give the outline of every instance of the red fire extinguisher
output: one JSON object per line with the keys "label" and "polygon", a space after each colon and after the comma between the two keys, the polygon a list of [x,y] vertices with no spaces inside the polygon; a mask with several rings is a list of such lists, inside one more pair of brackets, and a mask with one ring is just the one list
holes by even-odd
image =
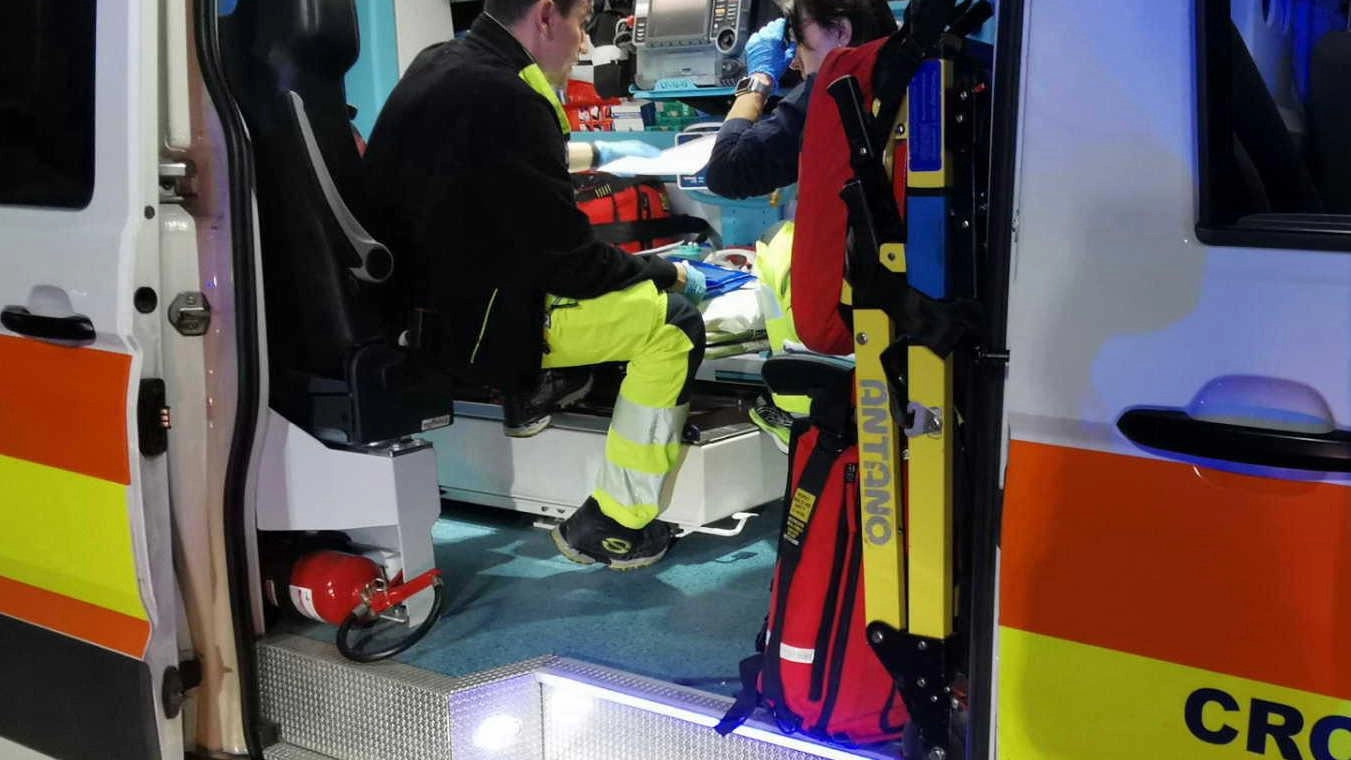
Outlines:
{"label": "red fire extinguisher", "polygon": [[[439,570],[431,569],[407,581],[399,574],[393,579],[387,579],[381,566],[367,556],[331,549],[307,552],[288,566],[274,566],[271,577],[264,582],[269,601],[280,607],[291,607],[305,617],[338,626],[337,647],[346,658],[361,662],[369,662],[390,657],[412,646],[430,631],[442,609],[444,593]],[[405,625],[392,615],[391,611],[408,599],[429,587],[434,589],[433,605],[427,619],[401,636],[368,652],[365,642],[384,639],[371,630],[382,623],[388,628]],[[361,636],[353,641],[352,632],[362,632]]]}

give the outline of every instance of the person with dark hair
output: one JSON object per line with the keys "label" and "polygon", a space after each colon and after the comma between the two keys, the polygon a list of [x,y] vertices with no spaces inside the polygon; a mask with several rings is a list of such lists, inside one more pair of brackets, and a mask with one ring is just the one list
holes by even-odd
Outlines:
{"label": "person with dark hair", "polygon": [[[708,189],[719,195],[737,199],[761,195],[797,182],[798,158],[807,109],[816,74],[827,54],[838,47],[855,46],[890,34],[898,28],[886,0],[793,0],[785,11],[785,17],[766,24],[749,39],[745,53],[748,75],[737,87],[735,101],[719,131],[706,173]],[[803,82],[785,94],[768,116],[762,119],[769,99],[790,63],[803,74]]]}
{"label": "person with dark hair", "polygon": [[[886,0],[791,0],[784,17],[768,23],[748,40],[745,53],[748,75],[738,86],[732,107],[718,133],[706,173],[707,188],[720,196],[739,199],[762,195],[797,182],[798,162],[808,105],[816,75],[828,53],[839,47],[856,46],[890,34],[898,28]],[[784,223],[767,243],[758,246],[756,269],[760,282],[759,298],[773,354],[783,352],[786,343],[799,341],[794,327],[788,276],[794,229],[792,221]],[[749,414],[753,422],[770,436],[777,447],[787,453],[793,414],[807,414],[810,401],[804,396],[771,395],[757,400]],[[803,74],[803,82],[789,91],[764,119],[767,102],[790,63]]]}
{"label": "person with dark hair", "polygon": [[504,432],[520,437],[538,434],[550,423],[550,412],[587,394],[591,380],[589,371],[562,371],[607,362],[628,362],[606,439],[606,458],[591,495],[552,535],[560,552],[573,561],[626,569],[656,563],[674,539],[669,526],[656,520],[669,491],[664,485],[679,463],[691,386],[705,347],[704,320],[691,302],[703,297],[703,277],[697,270],[655,257],[634,256],[596,239],[587,216],[577,208],[567,160],[569,123],[557,95],[582,49],[591,0],[489,0],[465,37],[436,45],[421,52],[388,98],[373,129],[364,158],[371,207],[370,229],[393,250],[398,262],[388,290],[403,301],[390,309],[432,315],[436,357],[456,374],[504,391]]}

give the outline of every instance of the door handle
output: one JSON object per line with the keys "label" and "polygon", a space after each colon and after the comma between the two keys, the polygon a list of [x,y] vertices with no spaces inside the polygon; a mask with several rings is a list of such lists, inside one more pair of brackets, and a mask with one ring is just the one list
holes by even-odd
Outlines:
{"label": "door handle", "polygon": [[1140,408],[1127,411],[1118,419],[1117,428],[1131,441],[1142,446],[1188,455],[1268,467],[1329,472],[1351,472],[1351,432],[1340,430],[1320,434],[1270,429],[1195,419],[1181,411],[1173,409]]}
{"label": "door handle", "polygon": [[26,307],[10,305],[0,310],[0,323],[6,328],[16,333],[37,339],[64,341],[81,344],[92,343],[97,335],[90,319],[84,315],[74,314],[66,316],[48,316],[31,313]]}

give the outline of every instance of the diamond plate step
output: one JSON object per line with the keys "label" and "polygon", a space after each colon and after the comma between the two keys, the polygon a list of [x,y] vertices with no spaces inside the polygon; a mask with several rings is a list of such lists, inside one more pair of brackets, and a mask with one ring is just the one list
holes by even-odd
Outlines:
{"label": "diamond plate step", "polygon": [[731,698],[574,660],[562,659],[541,666],[536,673],[542,687],[544,718],[544,760],[595,760],[599,758],[622,758],[626,760],[809,760],[824,758],[835,760],[898,758],[899,752],[846,750],[797,736],[785,736],[766,721],[755,716],[730,736],[721,736],[712,729],[734,702]]}
{"label": "diamond plate step", "polygon": [[363,665],[344,660],[333,645],[287,634],[267,639],[258,649],[262,717],[280,727],[281,741],[341,760],[444,760],[451,757],[469,760],[478,756],[504,760],[540,760],[538,741],[514,754],[477,752],[471,734],[478,724],[474,717],[497,710],[521,717],[520,733],[540,735],[540,689],[532,671],[554,659],[540,658],[457,679],[392,662]]}
{"label": "diamond plate step", "polygon": [[843,760],[893,758],[899,753],[846,750],[795,736],[783,736],[770,724],[755,717],[727,738],[711,729],[731,705],[732,699],[614,669],[555,657],[543,657],[465,677],[453,678],[396,663],[356,664],[343,659],[332,645],[291,635],[271,637],[258,648],[262,717],[278,726],[282,743],[264,752],[268,760],[696,760]]}
{"label": "diamond plate step", "polygon": [[329,756],[320,754],[309,750],[285,743],[278,743],[265,748],[263,754],[265,760],[335,760]]}

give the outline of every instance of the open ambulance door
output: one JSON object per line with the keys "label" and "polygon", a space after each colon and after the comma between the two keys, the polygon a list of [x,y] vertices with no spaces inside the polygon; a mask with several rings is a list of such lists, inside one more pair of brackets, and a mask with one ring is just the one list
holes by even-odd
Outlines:
{"label": "open ambulance door", "polygon": [[[1319,103],[1347,103],[1346,38],[1318,43],[1298,128],[1264,83],[1233,20],[1255,8],[1270,31],[1298,29],[1297,3],[1206,0],[1141,4],[1038,0],[1024,4],[1010,297],[1007,430],[997,635],[997,756],[1010,759],[1269,758],[1323,760],[1351,758],[1351,478],[1351,211],[1336,200],[1350,178],[1317,157],[1345,152],[1351,126]],[[1298,32],[1288,42],[1298,56]]]}
{"label": "open ambulance door", "polygon": [[17,0],[6,3],[0,34],[0,334],[0,666],[7,696],[0,700],[0,754],[6,757],[103,758],[182,758],[175,592],[164,459],[163,384],[156,382],[158,334],[165,308],[142,269],[158,258],[158,154],[157,3]]}

